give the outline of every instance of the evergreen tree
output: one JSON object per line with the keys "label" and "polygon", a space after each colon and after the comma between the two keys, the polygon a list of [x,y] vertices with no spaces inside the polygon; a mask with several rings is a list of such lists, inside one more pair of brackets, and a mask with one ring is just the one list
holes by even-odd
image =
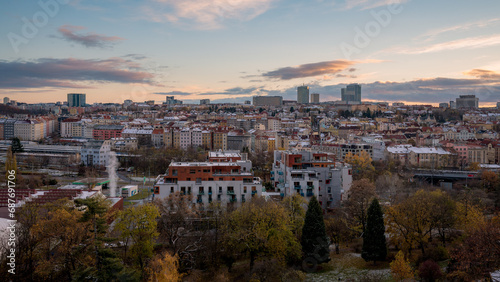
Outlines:
{"label": "evergreen tree", "polygon": [[21,143],[20,139],[17,137],[16,137],[12,139],[12,143],[11,145],[12,151],[14,154],[18,152],[24,152],[24,149],[22,144]]}
{"label": "evergreen tree", "polygon": [[367,216],[367,223],[365,231],[363,235],[362,258],[366,261],[373,261],[373,262],[385,260],[387,254],[387,250],[385,234],[385,228],[382,210],[377,199],[375,198],[368,209]]}
{"label": "evergreen tree", "polygon": [[323,212],[321,207],[315,196],[313,196],[310,201],[308,207],[305,217],[304,224],[302,231],[302,238],[301,242],[302,246],[302,250],[306,259],[310,258],[314,259],[318,263],[324,263],[330,261],[329,252],[329,241],[326,232],[323,216]]}

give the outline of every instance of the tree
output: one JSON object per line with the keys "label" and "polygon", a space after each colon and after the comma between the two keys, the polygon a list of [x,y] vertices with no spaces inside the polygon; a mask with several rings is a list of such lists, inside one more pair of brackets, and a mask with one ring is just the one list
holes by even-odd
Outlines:
{"label": "tree", "polygon": [[481,180],[481,186],[487,191],[494,191],[496,187],[500,184],[500,178],[498,174],[494,172],[486,170],[485,170],[480,174]]}
{"label": "tree", "polygon": [[375,169],[372,163],[372,159],[369,154],[369,153],[363,150],[358,154],[353,154],[349,151],[344,158],[344,162],[351,164],[353,169],[353,178],[355,179],[368,178],[372,178],[374,175]]}
{"label": "tree", "polygon": [[104,198],[88,198],[84,199],[76,199],[75,202],[76,206],[85,209],[80,220],[81,222],[85,222],[89,224],[89,230],[92,234],[92,236],[89,240],[88,244],[93,247],[94,265],[84,272],[88,275],[93,276],[97,279],[101,278],[104,275],[108,275],[103,270],[106,266],[105,262],[110,262],[104,259],[107,253],[103,252],[104,246],[104,242],[108,240],[105,236],[108,229],[107,221],[109,217],[108,211],[109,205]]}
{"label": "tree", "polygon": [[14,183],[16,183],[17,173],[17,164],[15,155],[12,151],[11,147],[9,147],[7,151],[6,158],[5,168],[6,170],[6,176],[5,174],[6,179],[13,182]]}
{"label": "tree", "polygon": [[81,252],[86,248],[85,241],[88,236],[88,225],[78,221],[83,213],[70,207],[68,201],[63,201],[59,204],[56,204],[55,208],[47,213],[45,217],[36,224],[33,228],[34,236],[40,238],[40,248],[37,249],[39,260],[35,271],[38,276],[47,279],[58,279],[70,281],[73,279],[73,272],[79,267],[81,267],[85,257],[80,257]]}
{"label": "tree", "polygon": [[462,271],[470,275],[471,280],[489,277],[489,273],[500,268],[500,221],[497,219],[479,224],[467,231],[465,239],[451,252],[451,257],[454,262],[451,268],[455,271]]}
{"label": "tree", "polygon": [[480,169],[480,164],[477,162],[472,162],[467,169],[467,170],[472,171],[479,171]]}
{"label": "tree", "polygon": [[250,255],[250,269],[252,270],[256,260],[259,256],[272,257],[276,259],[280,264],[284,264],[288,261],[294,261],[300,257],[300,246],[297,240],[289,228],[290,221],[286,210],[280,205],[271,201],[267,202],[262,198],[255,198],[250,202],[246,203],[241,207],[230,214],[225,226],[225,236],[224,241],[228,250],[235,251]]}
{"label": "tree", "polygon": [[336,254],[340,254],[340,244],[345,241],[351,238],[353,233],[349,227],[347,219],[345,213],[339,209],[334,211],[334,214],[329,215],[325,220],[325,227],[327,234],[332,242],[335,246],[335,250]]}
{"label": "tree", "polygon": [[14,137],[12,140],[11,146],[13,154],[20,152],[24,152],[24,149],[22,144],[21,143],[20,139],[18,137]]}
{"label": "tree", "polygon": [[296,193],[291,196],[288,196],[283,199],[282,204],[287,211],[290,219],[290,229],[299,241],[302,234],[302,230],[304,223],[304,219],[306,211],[304,207],[307,206],[307,202],[303,197]]}
{"label": "tree", "polygon": [[166,244],[173,256],[177,256],[181,269],[191,269],[196,263],[195,254],[206,248],[203,241],[208,231],[205,229],[199,229],[196,224],[203,220],[198,206],[193,204],[192,195],[186,195],[176,192],[163,199],[155,199],[154,204],[158,207],[160,214],[158,221],[158,229],[160,241]]}
{"label": "tree", "polygon": [[119,213],[117,218],[116,229],[121,233],[121,237],[125,239],[130,238],[133,244],[131,248],[131,251],[133,259],[138,265],[141,271],[144,272],[147,259],[153,256],[154,241],[158,235],[157,228],[157,222],[156,220],[160,215],[157,207],[151,204],[146,204],[127,209]]}
{"label": "tree", "polygon": [[363,237],[362,258],[366,261],[373,261],[373,262],[386,260],[385,259],[387,255],[387,250],[385,234],[385,228],[383,214],[382,210],[376,197],[372,202],[368,210],[367,215],[367,223],[365,232],[363,233]]}
{"label": "tree", "polygon": [[174,282],[181,281],[182,275],[179,273],[178,268],[179,265],[177,257],[169,255],[166,251],[166,253],[162,255],[160,254],[155,257],[149,264],[148,268],[149,276],[148,281]]}
{"label": "tree", "polygon": [[394,261],[390,263],[390,267],[393,278],[397,281],[402,281],[408,279],[412,279],[414,276],[413,271],[408,261],[404,258],[404,253],[400,250],[397,254]]}
{"label": "tree", "polygon": [[357,229],[362,233],[365,231],[366,226],[367,214],[367,210],[369,206],[372,199],[376,196],[375,192],[375,188],[374,184],[367,179],[362,179],[353,182],[348,192],[347,199],[345,205],[347,212],[354,221]]}
{"label": "tree", "polygon": [[453,202],[443,192],[439,191],[428,192],[420,189],[416,194],[397,205],[388,208],[386,213],[387,229],[392,243],[406,251],[411,252],[413,248],[418,247],[425,256],[425,248],[431,238],[432,231],[436,229],[443,234],[447,229],[451,229],[455,221],[453,217]]}
{"label": "tree", "polygon": [[306,259],[309,258],[313,259],[318,264],[324,263],[330,261],[329,252],[329,243],[325,227],[323,216],[323,211],[315,196],[313,196],[310,201],[308,206],[302,231],[302,238],[301,242],[302,246],[302,250]]}

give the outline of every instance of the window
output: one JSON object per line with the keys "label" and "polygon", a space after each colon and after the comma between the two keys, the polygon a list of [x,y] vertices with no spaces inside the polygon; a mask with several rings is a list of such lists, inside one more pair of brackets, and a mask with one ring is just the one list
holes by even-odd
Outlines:
{"label": "window", "polygon": [[159,194],[159,188],[160,187],[156,186],[154,188],[154,194]]}
{"label": "window", "polygon": [[248,187],[244,186],[244,193],[247,193],[247,188]]}
{"label": "window", "polygon": [[170,192],[170,193],[174,193],[174,187],[171,187]]}

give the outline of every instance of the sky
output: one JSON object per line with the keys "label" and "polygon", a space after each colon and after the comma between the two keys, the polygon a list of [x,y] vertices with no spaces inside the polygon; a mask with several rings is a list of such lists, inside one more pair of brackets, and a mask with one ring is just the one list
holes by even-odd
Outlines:
{"label": "sky", "polygon": [[0,3],[0,96],[27,103],[66,101],[66,93],[87,93],[87,103],[122,103],[126,98],[138,102],[149,100],[164,102],[166,96],[173,96],[187,103],[199,103],[199,99],[210,99],[212,103],[252,101],[252,96],[281,95],[287,100],[297,100],[296,86],[309,85],[311,93],[320,93],[320,102],[340,100],[340,89],[351,83],[362,84],[362,101],[436,105],[453,100],[460,95],[475,94],[481,107],[494,106],[500,101],[500,1],[496,0],[281,0],[55,0],[23,1],[7,0]]}

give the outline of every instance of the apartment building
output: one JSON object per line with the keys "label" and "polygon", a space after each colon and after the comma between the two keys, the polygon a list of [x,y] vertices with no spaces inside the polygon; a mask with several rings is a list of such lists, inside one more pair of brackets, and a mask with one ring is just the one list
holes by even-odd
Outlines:
{"label": "apartment building", "polygon": [[276,190],[280,192],[283,197],[292,195],[296,193],[309,199],[315,195],[324,209],[331,208],[338,206],[345,197],[352,183],[352,170],[350,165],[334,161],[335,156],[326,153],[306,151],[274,151],[274,160],[271,180]]}
{"label": "apartment building", "polygon": [[93,129],[93,138],[97,140],[108,140],[112,138],[118,138],[122,137],[122,132],[125,126],[121,125],[95,125]]}
{"label": "apartment building", "polygon": [[208,205],[212,202],[216,201],[229,206],[230,205],[237,206],[251,200],[253,197],[262,195],[262,184],[260,179],[253,176],[251,169],[252,165],[250,161],[246,160],[239,160],[232,162],[172,162],[164,175],[159,175],[155,181],[154,190],[154,198],[164,198],[174,193],[180,193],[186,195],[191,195],[193,203],[204,205]]}
{"label": "apartment building", "polygon": [[93,140],[88,142],[82,147],[81,152],[81,159],[84,165],[91,166],[107,166],[111,150],[112,142],[111,140]]}

